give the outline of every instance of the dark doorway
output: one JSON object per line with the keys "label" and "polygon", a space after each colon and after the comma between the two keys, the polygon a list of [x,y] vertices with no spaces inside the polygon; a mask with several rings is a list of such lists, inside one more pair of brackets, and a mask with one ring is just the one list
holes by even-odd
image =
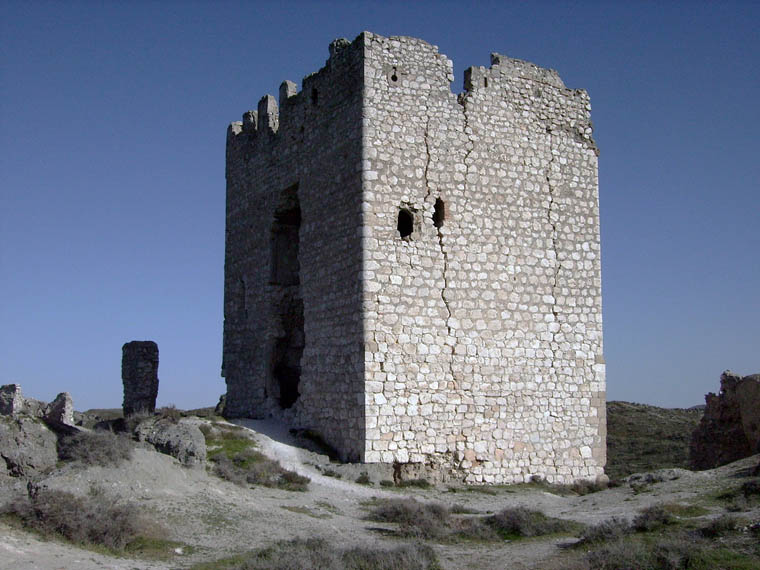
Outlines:
{"label": "dark doorway", "polygon": [[271,362],[271,372],[273,383],[271,391],[282,408],[289,408],[298,400],[301,371],[301,359],[305,342],[304,329],[303,303],[300,288],[299,238],[301,221],[301,213],[296,184],[282,192],[275,214],[271,235],[271,260],[270,283],[273,287],[272,298],[274,305],[274,319],[273,328],[277,333],[272,347]]}

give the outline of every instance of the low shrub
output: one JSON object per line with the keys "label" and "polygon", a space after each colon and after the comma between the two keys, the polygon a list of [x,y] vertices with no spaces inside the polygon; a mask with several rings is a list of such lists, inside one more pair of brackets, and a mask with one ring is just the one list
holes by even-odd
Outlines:
{"label": "low shrub", "polygon": [[584,480],[580,480],[569,485],[569,489],[576,494],[582,496],[602,491],[608,488],[608,483]]}
{"label": "low shrub", "polygon": [[342,479],[342,475],[338,472],[328,468],[328,469],[323,470],[322,473],[324,476],[331,477],[338,479]]}
{"label": "low shrub", "polygon": [[357,484],[368,485],[372,485],[371,481],[367,472],[361,472],[359,476],[358,476],[355,481]]}
{"label": "low shrub", "polygon": [[504,538],[529,537],[560,533],[579,531],[582,525],[571,521],[549,517],[538,511],[531,510],[521,507],[504,509],[498,513],[487,518],[486,522],[500,535]]}
{"label": "low shrub", "polygon": [[663,505],[653,505],[643,510],[637,515],[633,521],[633,529],[639,532],[649,532],[674,523],[674,518],[671,513],[667,511]]}
{"label": "low shrub", "polygon": [[[366,518],[379,522],[389,522],[399,524],[399,535],[422,539],[445,540],[468,540],[491,541],[512,538],[528,537],[565,532],[579,531],[582,526],[575,522],[548,517],[539,512],[521,508],[509,508],[489,517],[453,517],[449,508],[439,503],[422,503],[410,498],[402,499],[379,499]],[[455,512],[468,512],[460,506]]]}
{"label": "low shrub", "polygon": [[712,520],[708,525],[700,529],[700,533],[705,537],[714,538],[718,537],[735,530],[738,526],[738,520],[736,517],[729,515],[724,515]]}
{"label": "low shrub", "polygon": [[141,514],[135,505],[113,503],[112,499],[97,491],[92,491],[88,497],[80,497],[64,491],[43,488],[32,492],[29,496],[17,499],[3,508],[3,512],[17,517],[24,526],[49,536],[58,536],[78,544],[100,545],[112,550],[123,550],[126,546],[140,537],[155,539],[164,537],[165,530]]}
{"label": "low shrub", "polygon": [[424,489],[428,489],[432,487],[431,483],[427,479],[421,478],[414,478],[416,479],[403,480],[396,484],[399,487],[415,487]]}
{"label": "low shrub", "polygon": [[131,459],[134,448],[133,442],[125,435],[117,435],[109,431],[82,431],[70,436],[64,436],[59,440],[57,450],[59,459],[63,461],[77,461],[86,466],[117,466],[123,462]]}
{"label": "low shrub", "polygon": [[581,534],[580,541],[576,544],[580,546],[591,544],[596,544],[618,540],[626,535],[631,533],[633,529],[627,520],[616,518],[611,518],[595,525],[590,526],[583,530]]}
{"label": "low shrub", "polygon": [[428,539],[442,539],[450,533],[450,514],[448,508],[439,503],[421,503],[413,499],[392,498],[379,500],[377,505],[373,507],[367,517],[369,521],[397,523],[399,526],[399,533],[403,536],[407,536]]}
{"label": "low shrub", "polygon": [[155,411],[155,415],[160,419],[164,419],[172,423],[178,423],[182,416],[181,411],[176,408],[174,404],[169,404],[169,405],[159,408]]}
{"label": "low shrub", "polygon": [[323,539],[310,538],[278,542],[272,546],[230,559],[197,565],[195,570],[209,570],[223,567],[232,570],[419,570],[439,570],[440,566],[434,552],[430,547],[423,544],[402,545],[391,549],[369,547],[337,548]]}

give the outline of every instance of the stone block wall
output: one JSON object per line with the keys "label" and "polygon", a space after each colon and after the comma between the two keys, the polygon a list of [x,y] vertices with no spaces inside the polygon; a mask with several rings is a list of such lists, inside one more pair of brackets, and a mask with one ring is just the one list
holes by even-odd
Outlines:
{"label": "stone block wall", "polygon": [[361,459],[364,438],[363,381],[363,348],[361,316],[361,218],[362,46],[338,41],[331,46],[331,56],[324,69],[304,79],[301,92],[288,80],[281,85],[279,107],[272,96],[263,97],[257,111],[246,112],[241,123],[232,123],[227,134],[227,226],[225,268],[225,313],[223,371],[227,384],[226,415],[258,417],[280,414],[318,431],[340,451],[345,459]]}
{"label": "stone block wall", "polygon": [[[463,94],[451,93],[452,64],[436,47],[414,38],[386,38],[365,32],[353,42],[334,42],[326,67],[305,79],[301,93],[286,82],[280,92],[289,94],[278,116],[268,115],[267,123],[280,126],[261,135],[262,113],[232,126],[228,140],[228,227],[226,269],[224,369],[233,416],[281,413],[300,426],[316,429],[346,457],[371,462],[426,464],[468,482],[521,482],[536,474],[559,483],[602,475],[605,461],[605,389],[602,332],[597,157],[592,135],[588,94],[566,88],[556,72],[495,54],[490,68],[468,68]],[[292,280],[303,302],[303,346],[284,351],[300,364],[297,400],[284,410],[273,374],[273,359],[282,363],[282,345],[290,334],[274,314],[290,314],[268,283],[274,251],[271,245],[277,197],[296,184],[302,221],[297,231],[299,268]],[[314,88],[324,112],[313,120]],[[312,136],[299,140],[300,128]]]}

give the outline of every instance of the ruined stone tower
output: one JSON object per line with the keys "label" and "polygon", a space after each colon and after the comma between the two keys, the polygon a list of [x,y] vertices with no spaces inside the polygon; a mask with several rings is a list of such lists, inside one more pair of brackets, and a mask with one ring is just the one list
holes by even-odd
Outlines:
{"label": "ruined stone tower", "polygon": [[292,81],[281,84],[278,104],[271,95],[229,127],[227,142],[227,199],[223,371],[227,386],[228,417],[283,415],[295,426],[314,429],[347,460],[428,465],[469,482],[515,482],[539,475],[558,483],[601,476],[605,462],[605,386],[602,341],[601,276],[596,145],[593,141],[588,93],[566,88],[556,72],[494,53],[490,66],[466,69],[463,94],[453,94],[452,62],[425,41],[406,37],[387,38],[364,32],[353,41],[333,41],[325,68],[303,79],[301,92]]}

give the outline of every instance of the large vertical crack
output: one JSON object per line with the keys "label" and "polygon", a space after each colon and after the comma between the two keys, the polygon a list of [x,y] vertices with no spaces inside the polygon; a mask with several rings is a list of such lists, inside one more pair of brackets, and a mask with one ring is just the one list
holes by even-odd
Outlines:
{"label": "large vertical crack", "polygon": [[552,300],[551,309],[554,318],[555,330],[551,330],[552,337],[550,344],[552,351],[551,366],[556,378],[556,355],[559,349],[559,345],[556,340],[556,336],[559,331],[559,315],[557,309],[557,296],[559,284],[559,273],[561,269],[561,261],[559,257],[558,246],[558,234],[557,225],[555,219],[555,189],[552,182],[552,170],[554,163],[554,150],[553,137],[551,128],[547,128],[547,132],[549,139],[549,145],[550,159],[547,166],[545,176],[548,189],[549,202],[547,210],[547,218],[551,231],[551,245],[554,256],[554,270],[552,278],[551,293]]}
{"label": "large vertical crack", "polygon": [[[442,276],[443,284],[440,294],[443,304],[447,312],[446,320],[445,318],[448,339],[456,339],[451,326],[452,312],[447,296],[448,290],[448,270],[449,266],[448,257],[448,253],[445,248],[442,229],[442,225],[436,225],[437,239],[443,262]],[[432,158],[431,156],[429,135],[431,120],[429,113],[428,115],[424,135],[426,158],[424,169],[424,181],[426,188],[426,193],[423,204],[427,204],[432,193],[432,189],[429,180],[429,169]],[[449,364],[449,371],[451,375],[452,381],[456,387],[457,382],[454,374],[453,361],[455,349],[455,341],[452,340]]]}

